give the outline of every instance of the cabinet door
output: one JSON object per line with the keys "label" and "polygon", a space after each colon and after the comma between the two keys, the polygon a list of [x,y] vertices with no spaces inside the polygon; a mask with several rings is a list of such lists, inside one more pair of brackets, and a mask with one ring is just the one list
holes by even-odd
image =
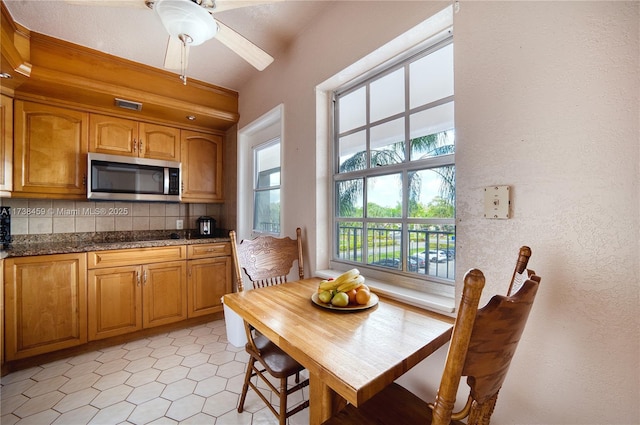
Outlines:
{"label": "cabinet door", "polygon": [[207,134],[184,130],[181,132],[182,172],[183,189],[182,198],[183,202],[223,202],[222,162],[223,152],[223,141],[221,136]]}
{"label": "cabinet door", "polygon": [[90,132],[89,137],[90,143],[89,152],[113,154],[125,156],[138,156],[138,124],[136,121],[120,118],[95,114],[91,114],[90,119]]}
{"label": "cabinet door", "polygon": [[4,358],[5,360],[4,351],[4,342],[5,338],[4,325],[4,318],[5,314],[4,305],[4,260],[0,258],[0,364],[4,364]]}
{"label": "cabinet door", "polygon": [[139,157],[150,158],[173,161],[180,161],[180,130],[176,128],[146,123],[139,123]]}
{"label": "cabinet door", "polygon": [[221,297],[225,294],[231,292],[231,257],[217,257],[208,259],[192,260],[188,261],[188,317],[195,317],[222,311]]}
{"label": "cabinet door", "polygon": [[61,254],[53,255],[13,258],[5,259],[5,335],[6,360],[14,360],[82,344],[87,342],[86,254]]}
{"label": "cabinet door", "polygon": [[139,265],[123,267],[89,270],[88,275],[88,334],[89,340],[101,339],[131,332],[142,329],[142,292],[141,287],[142,269]]}
{"label": "cabinet door", "polygon": [[152,264],[143,266],[143,327],[147,328],[183,320],[187,318],[186,260],[166,263]]}
{"label": "cabinet door", "polygon": [[40,197],[55,194],[58,199],[86,199],[86,178],[88,138],[88,114],[81,112],[42,104],[20,101],[15,101],[14,118],[14,195],[21,197]]}
{"label": "cabinet door", "polygon": [[7,96],[1,95],[0,98],[0,159],[0,194],[8,195],[13,189],[12,184],[13,144],[13,104],[12,99]]}

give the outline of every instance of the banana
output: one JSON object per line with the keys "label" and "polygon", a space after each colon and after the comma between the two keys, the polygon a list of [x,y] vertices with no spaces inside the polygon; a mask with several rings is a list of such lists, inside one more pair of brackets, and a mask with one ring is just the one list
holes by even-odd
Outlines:
{"label": "banana", "polygon": [[357,275],[356,277],[348,281],[341,284],[337,289],[338,292],[347,292],[351,290],[356,288],[364,283],[365,278],[361,275]]}
{"label": "banana", "polygon": [[319,290],[322,291],[330,291],[336,289],[340,283],[336,283],[336,280],[324,280],[320,282],[319,286]]}
{"label": "banana", "polygon": [[356,277],[360,274],[358,269],[357,268],[353,268],[353,269],[343,273],[337,277],[334,281],[339,287],[339,285]]}
{"label": "banana", "polygon": [[[327,291],[332,291],[338,289],[338,287],[346,283],[351,283],[355,279],[360,276],[358,269],[354,268],[340,275],[336,278],[332,280],[323,280],[319,283],[318,292]],[[361,283],[365,281],[363,280]]]}

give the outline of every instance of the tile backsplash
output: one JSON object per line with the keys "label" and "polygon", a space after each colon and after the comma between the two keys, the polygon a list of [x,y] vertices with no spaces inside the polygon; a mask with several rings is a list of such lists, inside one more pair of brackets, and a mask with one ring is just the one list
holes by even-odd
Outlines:
{"label": "tile backsplash", "polygon": [[2,198],[0,202],[0,206],[10,207],[11,217],[11,235],[20,235],[125,231],[170,230],[176,229],[176,220],[183,220],[184,229],[195,229],[197,217],[205,215],[210,216],[221,222],[222,204],[187,204],[148,202],[106,202]]}

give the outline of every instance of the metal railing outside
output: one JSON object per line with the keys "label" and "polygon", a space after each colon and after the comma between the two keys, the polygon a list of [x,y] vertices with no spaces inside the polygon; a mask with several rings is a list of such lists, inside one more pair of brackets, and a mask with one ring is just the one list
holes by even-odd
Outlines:
{"label": "metal railing outside", "polygon": [[367,227],[367,247],[366,258],[363,258],[363,250],[364,242],[363,237],[364,231],[362,227],[346,226],[340,225],[338,229],[338,259],[362,263],[374,266],[403,270],[402,255],[404,251],[403,246],[407,245],[407,249],[405,272],[439,277],[444,279],[453,280],[455,275],[455,232],[446,230],[408,230],[409,243],[403,244],[401,230],[381,227]]}

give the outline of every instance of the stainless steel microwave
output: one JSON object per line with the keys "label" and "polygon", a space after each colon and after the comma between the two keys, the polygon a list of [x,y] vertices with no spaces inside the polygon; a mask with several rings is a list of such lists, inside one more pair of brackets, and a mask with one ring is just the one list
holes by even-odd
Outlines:
{"label": "stainless steel microwave", "polygon": [[181,163],[179,162],[94,153],[88,153],[88,162],[87,198],[95,200],[151,201],[174,202],[179,202],[181,198],[180,184],[181,180]]}

